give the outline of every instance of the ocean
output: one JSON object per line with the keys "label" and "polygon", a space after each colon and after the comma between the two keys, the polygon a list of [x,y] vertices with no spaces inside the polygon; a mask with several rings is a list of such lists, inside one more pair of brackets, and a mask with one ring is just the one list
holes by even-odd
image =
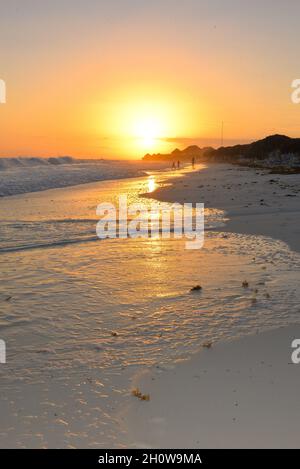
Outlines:
{"label": "ocean", "polygon": [[[176,182],[176,176],[188,174],[188,168],[179,173],[150,169],[142,176],[119,178],[71,186],[9,196],[0,198],[0,253],[1,265],[0,308],[0,339],[5,340],[7,348],[7,364],[0,365],[1,399],[0,447],[120,447],[133,445],[127,434],[123,418],[126,407],[132,398],[130,393],[133,376],[152,366],[162,369],[174,366],[175,361],[189,358],[206,341],[218,341],[289,323],[298,317],[299,295],[297,277],[300,257],[281,242],[263,237],[221,232],[227,215],[219,210],[207,209],[205,215],[205,243],[202,249],[195,251],[185,249],[184,240],[168,239],[113,239],[99,240],[96,236],[96,207],[101,202],[117,203],[119,194],[127,194],[129,202],[152,203],[151,192],[157,187]],[[191,288],[199,283],[203,287],[200,292],[190,292]],[[250,289],[240,288],[243,279],[249,281]]]}

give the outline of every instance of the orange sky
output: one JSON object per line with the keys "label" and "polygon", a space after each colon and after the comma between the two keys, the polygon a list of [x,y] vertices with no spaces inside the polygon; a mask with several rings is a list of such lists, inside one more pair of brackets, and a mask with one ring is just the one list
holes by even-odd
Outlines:
{"label": "orange sky", "polygon": [[224,121],[225,142],[246,141],[274,133],[285,133],[291,136],[300,136],[300,106],[290,103],[291,83],[300,73],[296,65],[300,9],[300,5],[293,1],[287,10],[283,1],[247,2],[212,0],[162,1],[112,0],[108,2],[89,0],[34,1],[21,2],[13,0],[3,8],[0,20],[0,44],[1,62],[0,77],[7,82],[7,103],[0,106],[0,156],[26,155],[43,156],[70,155],[81,157],[138,158],[149,152],[165,152],[194,143],[205,144],[219,144],[221,121]]}

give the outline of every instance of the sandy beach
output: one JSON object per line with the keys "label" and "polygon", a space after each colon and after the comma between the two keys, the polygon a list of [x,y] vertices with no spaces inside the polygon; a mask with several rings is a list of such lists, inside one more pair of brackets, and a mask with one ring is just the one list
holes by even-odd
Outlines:
{"label": "sandy beach", "polygon": [[284,241],[294,250],[300,251],[300,227],[299,220],[300,208],[299,201],[300,189],[299,185],[300,179],[299,174],[290,175],[270,174],[269,170],[258,169],[222,164],[201,165],[201,170],[190,173],[180,180],[174,180],[173,184],[156,190],[152,195],[158,200],[183,203],[188,202],[196,203],[203,202],[206,208],[217,208],[225,211],[228,215],[226,225],[222,227],[222,231],[266,236]]}
{"label": "sandy beach", "polygon": [[[193,459],[180,448],[299,448],[299,433],[300,345],[300,83],[298,58],[300,1],[174,0],[61,0],[1,1],[0,30],[0,264],[0,449],[94,449],[75,453],[19,452],[20,464],[31,467],[63,463],[83,460],[82,468],[94,464],[117,464],[130,467],[142,463],[206,463],[206,450]],[[165,453],[154,448],[176,448],[176,459]]]}
{"label": "sandy beach", "polygon": [[291,363],[291,341],[300,337],[300,325],[295,325],[290,327],[251,336],[235,341],[216,345],[209,349],[204,349],[187,362],[175,364],[167,369],[155,368],[136,378],[132,385],[139,387],[141,391],[150,395],[150,402],[134,401],[128,420],[137,447],[170,448],[294,448],[299,444],[298,428],[300,414],[299,393],[300,377],[299,366]]}
{"label": "sandy beach", "polygon": [[[253,404],[245,390],[245,377],[254,376],[248,391],[258,396],[281,389],[270,384],[274,380],[273,369],[281,376],[288,370],[286,386],[293,390],[297,389],[298,367],[289,365],[293,330],[289,329],[282,341],[283,356],[278,360],[243,337],[253,334],[262,339],[265,331],[287,327],[298,322],[300,255],[288,247],[297,242],[296,229],[287,230],[287,218],[296,212],[297,197],[285,197],[297,191],[295,175],[271,184],[267,173],[226,165],[214,165],[191,171],[190,167],[177,171],[154,172],[142,177],[98,182],[6,197],[0,199],[1,239],[0,249],[3,271],[0,295],[2,315],[0,320],[1,334],[7,345],[7,363],[1,367],[1,403],[0,447],[37,448],[120,448],[141,446],[174,447],[249,445],[253,438],[253,429],[261,425],[254,418],[252,427],[246,418],[255,415]],[[143,201],[150,204],[159,199],[164,203],[189,201],[204,202],[206,207],[206,230],[204,248],[195,251],[185,249],[185,240],[163,239],[97,239],[95,233],[97,204],[102,201],[116,202],[120,193],[126,193],[132,202]],[[244,432],[236,432],[234,425],[229,439],[217,438],[216,425],[234,424],[231,389],[240,389],[239,402],[248,402],[248,414],[243,417]],[[234,232],[230,224],[235,219],[236,226],[250,209],[252,234]],[[263,391],[260,386],[257,364],[263,361],[275,367],[261,367],[271,388]],[[269,410],[279,417],[278,405],[284,406],[284,393],[271,402]],[[130,394],[133,387],[139,387],[142,393],[150,394],[150,401],[141,401]],[[269,420],[270,426],[269,439],[264,438],[261,445],[275,444],[276,435]],[[297,419],[296,392],[287,396]],[[203,422],[195,410],[212,409]],[[199,283],[204,289],[193,294],[190,288]],[[258,219],[266,219],[268,212],[271,222],[267,225],[257,223]],[[228,384],[227,398],[223,395],[225,371]],[[257,399],[255,410],[259,414],[264,401]],[[261,205],[258,187],[262,191],[267,205]],[[272,238],[262,228],[266,226],[277,235]],[[289,436],[293,429],[292,423],[286,433],[290,445],[293,440]],[[203,350],[201,343],[212,343],[212,348]],[[247,367],[240,361],[247,354]],[[270,337],[270,348],[278,343]],[[242,285],[244,279],[250,284],[246,289]],[[213,388],[219,392],[213,401]],[[234,375],[226,369],[241,371]],[[148,381],[139,380],[148,375]]]}
{"label": "sandy beach", "polygon": [[[297,428],[300,416],[298,393],[300,382],[300,368],[291,362],[292,340],[300,337],[300,325],[298,323],[267,331],[258,328],[240,339],[208,343],[208,347],[200,347],[198,352],[188,361],[176,362],[170,367],[153,367],[135,376],[131,386],[150,396],[149,402],[142,402],[133,397],[127,419],[130,430],[137,447],[168,448],[282,448],[297,447],[299,443]],[[151,195],[160,200],[183,203],[185,201],[204,202],[206,207],[215,207],[226,211],[227,224],[219,229],[224,233],[241,233],[282,240],[289,245],[291,249],[299,252],[300,247],[299,238],[300,229],[299,218],[299,175],[272,175],[265,171],[226,165],[211,165],[200,171],[196,171],[178,180],[172,185],[158,189]]]}

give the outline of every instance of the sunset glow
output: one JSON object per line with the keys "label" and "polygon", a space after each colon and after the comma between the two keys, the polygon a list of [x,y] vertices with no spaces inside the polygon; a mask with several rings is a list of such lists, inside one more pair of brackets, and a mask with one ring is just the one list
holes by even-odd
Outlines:
{"label": "sunset glow", "polygon": [[141,146],[145,148],[150,148],[154,146],[156,139],[163,135],[162,125],[159,121],[154,118],[143,118],[138,122],[137,122],[135,126],[137,138],[141,140]]}
{"label": "sunset glow", "polygon": [[244,448],[256,464],[255,449],[269,449],[266,460],[272,458],[271,449],[299,448],[300,331],[299,316],[300,292],[300,88],[299,39],[300,0],[0,0],[0,255],[1,261],[0,304],[0,448],[11,450],[14,459],[32,469],[60,462],[136,469],[137,464],[198,464],[222,460],[228,448],[227,460],[241,461],[240,452],[234,457],[231,450]]}
{"label": "sunset glow", "polygon": [[[146,84],[141,85],[137,83],[133,86],[112,88],[108,87],[105,91],[105,98],[101,95],[93,102],[89,102],[85,110],[85,124],[87,133],[91,131],[101,139],[103,134],[107,137],[104,141],[108,143],[112,151],[122,156],[129,155],[133,158],[139,158],[146,153],[168,152],[174,149],[174,141],[184,136],[192,138],[196,134],[203,131],[203,125],[198,116],[199,112],[194,104],[190,100],[189,95],[176,87],[168,88],[163,84],[155,86]],[[202,104],[201,110],[205,109]]]}
{"label": "sunset glow", "polygon": [[[87,8],[83,2],[76,0],[72,3],[72,21],[68,21],[71,3],[65,0],[59,8],[51,4],[27,7],[19,1],[17,13],[9,4],[0,28],[4,39],[0,45],[2,59],[0,78],[4,78],[7,88],[7,103],[0,108],[0,156],[14,156],[21,155],[44,156],[69,155],[86,158],[127,158],[140,159],[145,153],[167,152],[193,144],[219,146],[221,121],[224,121],[224,144],[244,143],[275,132],[297,137],[299,129],[299,107],[290,102],[290,86],[292,79],[298,77],[294,59],[297,55],[297,42],[292,34],[298,31],[297,14],[287,13],[280,7],[274,7],[274,18],[267,35],[265,23],[261,19],[275,3],[267,1],[260,14],[249,3],[237,8],[232,1],[228,6],[218,0],[207,2],[188,0],[187,4],[170,1],[136,2],[132,0],[121,2],[90,2]],[[276,32],[283,28],[288,47],[284,48]],[[246,26],[250,33],[241,41],[241,32]],[[11,38],[11,22],[16,32],[16,38]],[[260,70],[259,76],[253,75],[256,69]]]}

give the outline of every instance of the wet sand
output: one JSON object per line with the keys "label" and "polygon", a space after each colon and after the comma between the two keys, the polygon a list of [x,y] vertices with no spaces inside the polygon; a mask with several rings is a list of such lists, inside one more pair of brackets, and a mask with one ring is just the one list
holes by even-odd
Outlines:
{"label": "wet sand", "polygon": [[[118,447],[159,444],[144,432],[144,424],[154,429],[151,415],[160,409],[157,399],[160,395],[166,412],[175,413],[180,405],[184,407],[186,393],[191,393],[191,405],[197,408],[199,399],[206,405],[210,392],[202,394],[190,378],[184,381],[179,370],[171,389],[165,380],[158,391],[151,387],[154,381],[140,388],[145,393],[150,393],[151,402],[142,402],[130,395],[132,375],[156,371],[162,376],[180,359],[188,357],[197,352],[203,341],[213,341],[213,347],[206,352],[218,351],[217,343],[236,336],[297,322],[299,301],[297,268],[300,264],[299,255],[282,242],[259,236],[248,236],[235,233],[222,234],[228,225],[207,234],[204,248],[198,251],[185,250],[183,240],[116,240],[94,241],[97,204],[102,201],[115,201],[120,193],[127,193],[132,202],[140,201],[140,195],[148,191],[150,198],[169,195],[170,200],[191,201],[190,195],[207,206],[225,208],[221,201],[228,202],[228,213],[240,216],[242,208],[237,179],[240,169],[220,166],[189,173],[185,171],[151,177],[95,183],[1,199],[0,208],[3,225],[2,253],[3,275],[0,299],[11,297],[10,301],[1,301],[1,338],[7,342],[8,362],[1,370],[1,408],[0,447]],[[166,417],[167,436],[158,432],[160,446],[183,444],[183,431],[188,431],[191,420],[188,414],[179,414],[183,419],[178,426]],[[129,404],[133,405],[133,419],[127,427],[125,416],[120,414]],[[213,187],[226,183],[233,185],[234,193],[222,191]],[[253,190],[254,212],[270,209],[259,204]],[[192,294],[189,288],[200,283],[204,287],[201,293]],[[217,388],[222,389],[224,385],[223,374],[218,374]],[[216,218],[212,210],[207,215],[208,224]],[[219,414],[212,411],[212,429]],[[240,283],[247,278],[250,288],[244,289]],[[247,183],[253,174],[241,173]],[[155,192],[157,181],[162,181],[162,188]],[[258,184],[266,176],[255,175]],[[201,436],[203,427],[199,426],[194,429]],[[194,367],[201,367],[202,355]],[[146,414],[134,414],[141,407]],[[232,205],[231,197],[237,199],[236,206]],[[290,203],[295,203],[296,198],[287,198]],[[14,253],[8,249],[18,246]],[[187,391],[181,391],[181,382]],[[281,237],[286,235],[282,226]],[[170,176],[175,184],[170,186]]]}
{"label": "wet sand", "polygon": [[[300,411],[298,393],[300,382],[299,366],[291,362],[292,340],[300,337],[300,324],[292,324],[269,331],[254,329],[250,335],[234,340],[208,343],[209,347],[204,347],[188,361],[176,362],[170,368],[153,367],[135,376],[131,386],[149,395],[150,402],[142,402],[133,397],[127,417],[127,422],[137,447],[170,448],[293,448],[299,447],[298,426]],[[218,229],[223,232],[259,235],[284,241],[293,251],[300,251],[299,193],[300,175],[270,175],[268,171],[236,167],[229,165],[211,165],[203,170],[193,172],[170,186],[158,189],[151,195],[158,199],[171,202],[204,202],[206,207],[215,207],[226,211],[228,219],[225,226]],[[282,282],[287,281],[293,291],[290,280],[282,277]]]}

